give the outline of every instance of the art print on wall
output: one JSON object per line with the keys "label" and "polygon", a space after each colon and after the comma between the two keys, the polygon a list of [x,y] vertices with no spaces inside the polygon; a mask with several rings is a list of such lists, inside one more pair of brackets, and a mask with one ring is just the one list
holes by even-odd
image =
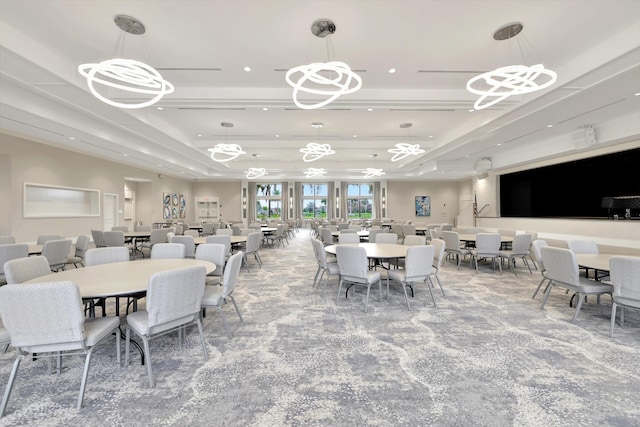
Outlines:
{"label": "art print on wall", "polygon": [[184,195],[182,193],[179,197],[179,217],[181,218],[185,218],[186,216],[186,199]]}
{"label": "art print on wall", "polygon": [[415,196],[415,216],[431,216],[430,207],[430,196]]}
{"label": "art print on wall", "polygon": [[166,206],[170,205],[171,201],[171,197],[170,193],[165,193],[167,192],[163,193],[163,206]]}

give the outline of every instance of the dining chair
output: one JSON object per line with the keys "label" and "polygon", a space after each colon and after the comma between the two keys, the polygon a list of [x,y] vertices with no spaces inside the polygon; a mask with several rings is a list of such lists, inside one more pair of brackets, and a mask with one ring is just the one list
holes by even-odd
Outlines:
{"label": "dining chair", "polygon": [[259,251],[262,239],[262,234],[259,230],[258,232],[254,232],[247,235],[247,241],[246,241],[243,259],[243,263],[249,271],[249,267],[247,258],[249,255],[253,255],[260,269],[262,265],[262,261],[258,251]]}
{"label": "dining chair", "polygon": [[204,292],[202,299],[203,314],[205,308],[216,308],[220,314],[228,337],[232,338],[232,333],[223,312],[223,307],[229,299],[233,304],[241,322],[243,321],[240,311],[233,296],[233,292],[237,284],[239,273],[244,255],[242,251],[239,251],[230,257],[224,269],[222,286],[206,286]]}
{"label": "dining chair", "polygon": [[15,242],[15,238],[12,236],[10,236],[0,235],[0,245],[9,244],[14,244]]}
{"label": "dining chair", "polygon": [[216,269],[207,275],[207,285],[220,285],[223,274],[223,272],[227,257],[226,252],[226,245],[219,243],[205,243],[197,246],[195,254],[195,259],[209,261],[216,265]]}
{"label": "dining chair", "polygon": [[111,231],[121,231],[124,233],[130,232],[128,226],[113,226],[111,229]]}
{"label": "dining chair", "polygon": [[161,243],[167,243],[167,235],[170,229],[154,229],[150,231],[150,236],[148,241],[142,243],[139,248],[140,252],[144,255],[144,250],[151,252],[154,245]]}
{"label": "dining chair", "polygon": [[28,256],[26,257],[13,259],[4,263],[4,270],[5,278],[8,284],[21,284],[29,280],[39,277],[51,274],[49,263],[46,257],[41,255],[39,256]]}
{"label": "dining chair", "polygon": [[360,239],[358,235],[354,232],[350,233],[345,233],[345,230],[342,230],[339,235],[338,238],[338,243],[341,244],[348,244],[359,243]]}
{"label": "dining chair", "polygon": [[[591,240],[568,240],[567,245],[570,250],[576,254],[599,254],[599,250],[598,246],[596,242]],[[585,272],[585,277],[589,278],[589,268],[585,267],[581,267]]]}
{"label": "dining chair", "polygon": [[206,243],[217,243],[222,244],[225,246],[226,252],[226,257],[228,258],[231,254],[231,236],[229,235],[211,235],[213,236],[208,236],[206,239]]}
{"label": "dining chair", "polygon": [[422,235],[418,235],[412,234],[414,235],[405,235],[405,237],[403,241],[403,245],[408,246],[422,245],[426,245],[426,236]]}
{"label": "dining chair", "polygon": [[151,250],[151,259],[180,259],[185,258],[186,250],[185,244],[177,243],[158,243],[153,246]]}
{"label": "dining chair", "polygon": [[550,280],[546,275],[546,270],[542,258],[542,254],[541,249],[548,246],[548,244],[545,240],[537,239],[531,243],[531,249],[533,256],[539,267],[539,269],[543,277],[540,282],[533,294],[531,299],[534,299],[541,288],[543,283]]}
{"label": "dining chair", "polygon": [[8,261],[15,259],[21,258],[25,258],[29,256],[29,249],[27,244],[2,244],[0,247],[0,284],[6,282],[6,279],[4,271],[4,264]]}
{"label": "dining chair", "polygon": [[177,330],[180,343],[182,339],[182,332],[187,325],[197,324],[205,360],[209,359],[200,316],[201,304],[205,288],[206,267],[202,266],[193,266],[156,273],[150,277],[147,288],[146,309],[129,313],[126,318],[125,357],[125,366],[129,365],[131,331],[142,339],[150,387],[154,387],[152,364],[149,341],[154,338],[164,335]]}
{"label": "dining chair", "polygon": [[416,245],[408,248],[405,260],[405,268],[390,270],[387,273],[387,299],[388,297],[390,281],[396,281],[402,284],[408,310],[410,310],[410,305],[406,288],[409,286],[412,292],[412,297],[414,292],[413,285],[418,282],[425,282],[428,288],[434,307],[436,304],[431,288],[430,278],[433,271],[432,265],[435,251],[435,247],[431,245]]}
{"label": "dining chair", "polygon": [[92,237],[95,247],[107,247],[106,243],[104,239],[103,231],[102,230],[92,229],[91,232]]}
{"label": "dining chair", "polygon": [[[189,235],[177,235],[172,238],[171,243],[181,244],[185,246],[185,258],[189,258],[193,259],[195,256],[195,242],[193,237]],[[152,254],[153,256],[153,249]]]}
{"label": "dining chair", "polygon": [[323,242],[325,246],[335,244],[331,229],[325,227],[321,227],[321,237]]}
{"label": "dining chair", "polygon": [[202,231],[201,235],[204,237],[215,234],[214,233],[214,224],[212,223],[204,223],[202,226]]}
{"label": "dining chair", "polygon": [[502,274],[502,268],[500,260],[501,235],[497,233],[478,233],[476,236],[476,241],[475,248],[470,250],[471,258],[471,262],[475,264],[475,269],[478,273],[478,260],[482,258],[485,259],[491,259],[492,263],[492,267],[495,272],[495,264],[497,263],[500,271]]}
{"label": "dining chair", "polygon": [[282,223],[277,225],[275,234],[270,234],[265,236],[266,243],[273,247],[277,242],[277,247],[279,247],[284,244],[285,237],[284,233],[285,227]]}
{"label": "dining chair", "polygon": [[[124,246],[113,246],[109,247],[91,248],[86,251],[84,259],[84,266],[89,267],[97,265],[130,261],[129,249]],[[103,316],[106,316],[106,298],[90,298],[83,301],[85,305],[85,311],[89,312],[90,316],[95,316],[95,307],[101,307]],[[127,311],[130,304],[133,304],[134,310],[137,309],[137,300],[144,297],[144,293],[127,295]],[[115,300],[115,308],[116,316],[119,316],[120,308],[120,299],[116,295]]]}
{"label": "dining chair", "polygon": [[79,235],[76,240],[75,247],[73,255],[68,257],[66,263],[69,264],[73,264],[77,268],[83,265],[84,258],[88,249],[90,242],[90,237],[87,235]]}
{"label": "dining chair", "polygon": [[324,246],[318,239],[312,238],[311,240],[318,267],[314,279],[313,286],[317,288],[322,280],[322,278],[326,273],[325,282],[325,290],[328,286],[329,276],[339,276],[340,272],[337,262],[329,262],[327,256]]}
{"label": "dining chair", "polygon": [[529,234],[517,234],[515,236],[510,250],[500,250],[499,253],[500,260],[505,259],[510,269],[513,269],[515,275],[517,275],[516,259],[520,258],[528,269],[531,275],[532,271],[526,258],[530,256],[531,238],[533,237]]}
{"label": "dining chair", "polygon": [[[469,249],[461,247],[461,244],[458,233],[454,231],[449,231],[443,230],[441,233],[442,238],[445,242],[445,251],[448,256],[455,256],[457,263],[457,268],[459,269],[462,259],[467,256],[470,256],[471,253]],[[470,264],[471,266],[471,259]]]}
{"label": "dining chair", "polygon": [[373,284],[377,283],[379,287],[379,300],[381,301],[382,296],[381,277],[379,272],[373,270],[369,270],[366,251],[363,247],[357,246],[345,246],[339,245],[336,249],[336,257],[340,272],[340,277],[337,300],[338,302],[343,284],[366,286],[367,290],[365,301],[365,312],[367,312],[370,289]]}
{"label": "dining chair", "polygon": [[233,230],[229,228],[223,228],[216,230],[216,235],[229,235],[229,236],[233,235]]}
{"label": "dining chair", "polygon": [[375,242],[371,242],[374,243],[383,243],[398,244],[399,242],[399,237],[397,234],[393,233],[377,233],[375,236]]}
{"label": "dining chair", "polygon": [[624,308],[640,309],[640,258],[636,257],[620,256],[615,256],[610,259],[610,282],[613,286],[610,331],[609,335],[612,337],[615,323],[617,308],[620,307],[620,325],[624,326]]}
{"label": "dining chair", "polygon": [[190,236],[194,238],[196,238],[200,236],[200,234],[198,230],[194,229],[188,229],[184,231],[183,235],[186,236]]}
{"label": "dining chair", "polygon": [[85,318],[81,306],[81,299],[78,287],[72,282],[51,282],[26,285],[12,284],[0,288],[0,311],[4,325],[9,333],[12,345],[18,353],[9,377],[0,409],[0,416],[4,416],[21,361],[30,360],[27,356],[38,353],[38,357],[58,358],[58,374],[61,369],[60,357],[64,354],[85,354],[85,363],[77,403],[77,410],[82,408],[91,359],[95,346],[111,337],[115,332],[116,355],[120,366],[120,325],[118,317]]}
{"label": "dining chair", "polygon": [[402,232],[403,236],[404,236],[416,235],[416,225],[408,224],[404,224],[406,225],[402,225]]}
{"label": "dining chair", "polygon": [[434,248],[434,259],[432,265],[433,269],[432,270],[431,276],[436,278],[440,288],[443,296],[446,296],[443,287],[441,279],[439,276],[439,272],[443,265],[445,260],[445,244],[444,240],[440,239],[433,239],[430,243]]}
{"label": "dining chair", "polygon": [[36,244],[39,245],[44,245],[45,242],[52,240],[64,240],[64,237],[60,235],[38,235]]}
{"label": "dining chair", "polygon": [[44,243],[41,255],[46,257],[49,263],[51,271],[59,271],[64,270],[71,249],[72,241],[67,239],[60,240],[49,240]]}
{"label": "dining chair", "polygon": [[543,310],[551,291],[555,287],[561,287],[576,293],[576,309],[572,320],[572,324],[576,321],[584,300],[587,295],[598,295],[607,294],[612,295],[613,291],[613,286],[585,278],[580,276],[578,265],[574,252],[569,249],[548,246],[541,248],[542,259],[546,270],[546,276],[549,280],[541,305]]}

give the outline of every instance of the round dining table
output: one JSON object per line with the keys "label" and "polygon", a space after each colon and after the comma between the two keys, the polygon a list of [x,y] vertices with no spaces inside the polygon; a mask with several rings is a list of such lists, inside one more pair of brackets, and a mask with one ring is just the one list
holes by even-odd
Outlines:
{"label": "round dining table", "polygon": [[[229,236],[230,238],[230,242],[232,246],[240,244],[248,242],[247,241],[247,236]],[[207,237],[198,237],[194,238],[194,243],[197,245],[203,244],[207,243]]]}
{"label": "round dining table", "polygon": [[191,259],[145,259],[141,260],[104,264],[66,270],[25,281],[25,284],[49,282],[68,281],[74,282],[78,286],[82,299],[106,298],[124,296],[145,292],[150,278],[153,274],[166,271],[199,265],[204,266],[209,274],[217,268],[213,262]]}
{"label": "round dining table", "polygon": [[330,254],[336,255],[336,248],[339,246],[358,246],[364,248],[369,259],[394,259],[407,257],[406,256],[407,249],[411,246],[391,243],[351,243],[347,244],[339,244],[329,245],[325,247],[325,251]]}

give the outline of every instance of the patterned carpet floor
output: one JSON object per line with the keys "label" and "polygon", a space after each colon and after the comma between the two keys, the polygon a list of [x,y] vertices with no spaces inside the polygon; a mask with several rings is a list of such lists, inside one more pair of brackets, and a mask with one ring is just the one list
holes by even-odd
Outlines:
{"label": "patterned carpet floor", "polygon": [[[117,367],[113,338],[94,352],[83,409],[74,409],[84,364],[81,356],[66,357],[61,375],[47,375],[46,360],[23,361],[2,426],[437,426],[640,426],[640,311],[626,310],[624,329],[617,325],[613,339],[608,336],[610,301],[605,295],[599,305],[590,297],[576,324],[570,323],[574,309],[569,306],[570,295],[561,290],[553,291],[544,310],[540,310],[540,297],[530,298],[542,275],[536,270],[532,276],[520,263],[518,276],[507,270],[502,274],[482,265],[478,274],[464,264],[459,268],[448,262],[440,273],[447,296],[435,288],[436,308],[432,305],[425,285],[417,287],[408,312],[401,286],[392,286],[389,297],[378,302],[378,292],[372,289],[368,311],[364,313],[364,292],[360,288],[346,300],[343,293],[336,302],[337,282],[334,276],[318,290],[311,288],[316,268],[308,230],[302,229],[287,247],[261,249],[262,270],[250,261],[251,270],[242,269],[235,295],[243,316],[242,324],[230,304],[224,308],[234,336],[228,340],[219,315],[211,310],[204,320],[210,359],[205,362],[196,329],[190,329],[182,347],[173,333],[150,341],[156,388],[149,388],[145,367],[135,352],[130,367]],[[0,355],[0,383],[5,386],[15,354],[12,348]]]}

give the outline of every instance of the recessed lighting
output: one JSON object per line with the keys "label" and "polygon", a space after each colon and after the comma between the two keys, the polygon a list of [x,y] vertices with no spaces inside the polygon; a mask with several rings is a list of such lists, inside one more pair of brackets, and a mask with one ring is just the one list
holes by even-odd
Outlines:
{"label": "recessed lighting", "polygon": [[476,109],[470,109],[467,111],[472,112],[476,111],[474,110]]}
{"label": "recessed lighting", "polygon": [[553,127],[553,124],[549,124],[548,123],[547,128],[549,128]]}
{"label": "recessed lighting", "polygon": [[268,111],[268,108],[267,107],[263,107],[262,110],[264,111]]}
{"label": "recessed lighting", "polygon": [[501,146],[502,144],[503,143],[498,143],[497,146]]}
{"label": "recessed lighting", "polygon": [[359,135],[355,134],[354,133],[353,138],[357,138],[358,136]]}
{"label": "recessed lighting", "polygon": [[261,157],[261,154],[257,153],[252,154],[253,157]]}
{"label": "recessed lighting", "polygon": [[312,124],[311,122],[311,127],[314,128],[323,128],[323,123],[319,122],[313,122]]}
{"label": "recessed lighting", "polygon": [[391,74],[392,74],[396,72],[396,69],[395,68],[391,68],[387,71]]}
{"label": "recessed lighting", "polygon": [[72,136],[68,137],[69,140],[75,140],[76,138]]}
{"label": "recessed lighting", "polygon": [[197,134],[197,137],[201,137],[204,135],[201,134]]}
{"label": "recessed lighting", "polygon": [[429,135],[428,138],[434,138],[434,136],[433,135]]}
{"label": "recessed lighting", "polygon": [[640,92],[638,92],[633,95],[635,96],[640,96]]}
{"label": "recessed lighting", "polygon": [[163,110],[163,107],[159,107],[161,106],[155,108],[158,110]]}
{"label": "recessed lighting", "polygon": [[277,134],[273,136],[277,137],[275,138],[279,138],[280,136],[281,135]]}
{"label": "recessed lighting", "polygon": [[370,156],[368,157],[374,158],[378,156],[378,154],[373,153],[368,155]]}
{"label": "recessed lighting", "polygon": [[251,68],[247,66],[246,66],[243,68],[245,72],[250,72],[251,70]]}
{"label": "recessed lighting", "polygon": [[368,108],[367,111],[373,111],[373,108]]}
{"label": "recessed lighting", "polygon": [[124,155],[125,157],[130,156],[126,153],[123,153],[123,157]]}

